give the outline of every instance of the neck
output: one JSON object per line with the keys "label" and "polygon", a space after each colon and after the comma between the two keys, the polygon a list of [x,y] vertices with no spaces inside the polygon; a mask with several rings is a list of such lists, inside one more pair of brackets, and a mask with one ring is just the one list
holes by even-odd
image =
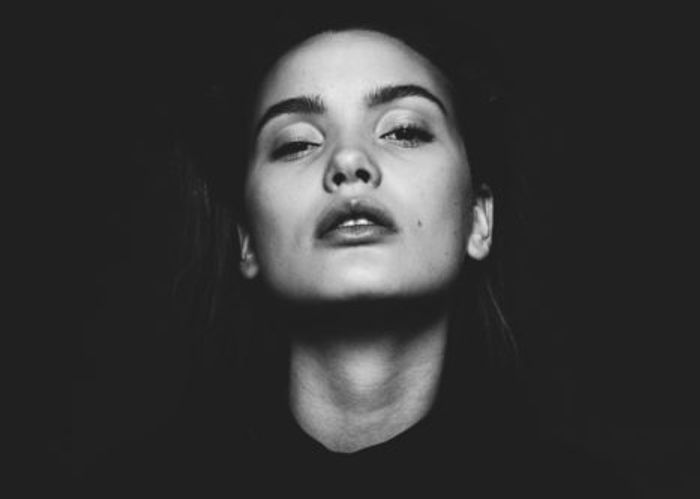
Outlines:
{"label": "neck", "polygon": [[[388,440],[412,426],[425,416],[432,406],[440,379],[447,334],[447,312],[442,310],[438,313],[425,314],[419,321],[415,316],[406,321],[406,315],[395,321],[383,314],[380,320],[369,321],[346,320],[322,321],[323,329],[314,326],[311,334],[309,328],[291,335],[290,402],[293,415],[304,431],[331,450],[341,452],[353,452]],[[354,310],[354,317],[363,316]]]}

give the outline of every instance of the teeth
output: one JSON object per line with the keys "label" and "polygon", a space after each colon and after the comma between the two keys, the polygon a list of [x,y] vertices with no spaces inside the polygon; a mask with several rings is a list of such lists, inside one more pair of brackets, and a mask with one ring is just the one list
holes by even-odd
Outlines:
{"label": "teeth", "polygon": [[361,218],[357,219],[353,219],[347,220],[346,221],[339,225],[339,227],[351,227],[358,226],[373,225],[373,223],[369,220],[365,218]]}

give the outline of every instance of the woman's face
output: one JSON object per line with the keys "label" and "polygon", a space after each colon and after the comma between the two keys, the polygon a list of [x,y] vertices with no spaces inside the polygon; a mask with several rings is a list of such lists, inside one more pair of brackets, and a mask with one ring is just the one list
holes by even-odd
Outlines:
{"label": "woman's face", "polygon": [[427,295],[447,289],[457,275],[467,254],[480,259],[488,253],[491,229],[491,200],[473,198],[469,165],[448,94],[437,70],[423,57],[393,37],[370,31],[355,30],[317,35],[285,55],[267,76],[258,101],[253,146],[246,186],[247,225],[239,227],[242,245],[242,273],[249,278],[260,277],[273,292],[288,300],[309,302]]}

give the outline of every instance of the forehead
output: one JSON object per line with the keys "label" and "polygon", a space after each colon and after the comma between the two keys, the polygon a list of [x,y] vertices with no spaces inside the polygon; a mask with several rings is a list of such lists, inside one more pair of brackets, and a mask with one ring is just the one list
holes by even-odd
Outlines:
{"label": "forehead", "polygon": [[368,91],[384,85],[395,84],[415,84],[420,85],[435,93],[447,102],[449,98],[440,72],[423,56],[401,41],[385,34],[367,30],[354,30],[316,35],[283,56],[272,69],[263,84],[259,102],[261,108],[283,99],[303,95],[321,95],[337,92],[347,98],[354,94],[363,95]]}

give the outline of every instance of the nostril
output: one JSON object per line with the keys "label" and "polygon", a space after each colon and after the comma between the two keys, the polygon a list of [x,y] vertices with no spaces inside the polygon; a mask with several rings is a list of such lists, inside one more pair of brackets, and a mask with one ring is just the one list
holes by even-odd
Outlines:
{"label": "nostril", "polygon": [[355,176],[365,183],[369,182],[371,177],[370,173],[367,170],[363,169],[358,169]]}
{"label": "nostril", "polygon": [[332,177],[332,182],[336,185],[338,186],[342,184],[346,179],[345,175],[341,172],[336,172]]}

